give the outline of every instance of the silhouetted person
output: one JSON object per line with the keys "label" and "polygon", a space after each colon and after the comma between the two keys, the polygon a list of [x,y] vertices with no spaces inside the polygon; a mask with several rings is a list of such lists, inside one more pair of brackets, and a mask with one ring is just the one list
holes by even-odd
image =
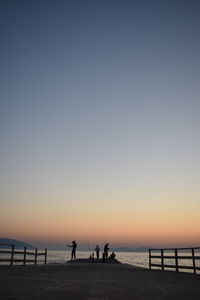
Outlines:
{"label": "silhouetted person", "polygon": [[102,262],[105,263],[105,253],[103,251],[102,256]]}
{"label": "silhouetted person", "polygon": [[97,259],[99,259],[99,255],[100,249],[98,245],[96,245],[96,248],[94,250],[96,251],[96,255]]}
{"label": "silhouetted person", "polygon": [[90,253],[89,259],[95,260],[94,259],[94,251],[91,255]]}
{"label": "silhouetted person", "polygon": [[111,259],[115,259],[116,255],[113,251],[110,256]]}
{"label": "silhouetted person", "polygon": [[105,258],[108,258],[108,252],[109,248],[108,245],[110,244],[106,243],[104,247],[104,250]]}
{"label": "silhouetted person", "polygon": [[67,245],[68,247],[72,247],[71,256],[71,260],[73,260],[73,258],[76,259],[76,252],[77,244],[74,240],[72,243],[72,245]]}

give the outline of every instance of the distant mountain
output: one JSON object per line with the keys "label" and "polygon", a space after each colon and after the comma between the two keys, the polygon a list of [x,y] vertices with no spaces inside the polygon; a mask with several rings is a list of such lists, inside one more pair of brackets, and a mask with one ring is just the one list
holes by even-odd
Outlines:
{"label": "distant mountain", "polygon": [[132,249],[131,249],[127,247],[119,247],[117,248],[111,248],[110,251],[121,252],[147,252],[149,248],[145,247],[140,247]]}
{"label": "distant mountain", "polygon": [[121,252],[132,252],[132,250],[127,247],[120,247],[118,248],[111,248],[110,251]]}
{"label": "distant mountain", "polygon": [[147,252],[149,248],[150,247],[139,247],[132,250],[134,252]]}
{"label": "distant mountain", "polygon": [[[24,249],[22,248],[27,247],[28,249],[32,249],[36,248],[31,245],[25,242],[12,239],[2,238],[0,238],[0,244],[7,244],[15,245],[15,248],[20,249]],[[5,248],[5,246],[1,245],[0,246],[0,248]]]}

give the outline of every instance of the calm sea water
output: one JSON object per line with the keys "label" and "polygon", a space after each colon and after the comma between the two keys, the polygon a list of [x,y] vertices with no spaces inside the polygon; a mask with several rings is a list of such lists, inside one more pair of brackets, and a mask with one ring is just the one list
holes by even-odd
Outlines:
{"label": "calm sea water", "polygon": [[[149,257],[148,252],[116,252],[116,257],[120,262],[146,268],[149,268]],[[71,256],[71,252],[69,251],[48,251],[48,263],[54,263],[52,262],[60,263],[64,263],[69,260]],[[86,251],[77,251],[77,258],[89,258],[90,254],[90,252]],[[183,265],[192,266],[192,259],[186,260],[188,259],[183,260],[179,259],[179,265]],[[173,259],[165,259],[165,264],[174,265],[175,265],[175,260]],[[184,256],[192,255],[187,252],[181,251],[180,251],[179,255]],[[196,266],[200,267],[200,260],[196,260]],[[160,263],[160,259],[153,259],[155,260],[151,262]],[[174,252],[167,252],[166,255],[174,255]],[[191,272],[193,272],[189,270],[185,270],[183,271]],[[196,255],[200,255],[200,253],[196,253]],[[156,254],[155,252],[154,255]]]}
{"label": "calm sea water", "polygon": [[[120,262],[130,264],[148,268],[148,253],[142,252],[126,253],[128,252],[116,252],[116,257]],[[53,251],[49,250],[48,253],[48,263],[54,263],[52,262],[60,263],[64,263],[69,260],[70,260],[71,256],[71,252],[69,251]],[[89,258],[90,254],[90,252],[88,251],[77,251],[77,258]]]}
{"label": "calm sea water", "polygon": [[[147,268],[149,267],[149,263],[148,252],[116,252],[116,257],[120,262],[137,266]],[[71,255],[70,251],[48,250],[47,263],[65,263],[70,260]],[[87,251],[77,251],[77,258],[89,258],[91,252]],[[192,259],[188,260],[189,259],[182,260],[180,259],[178,264],[183,265],[192,266]],[[165,259],[165,263],[168,264],[175,265],[175,263],[174,259]],[[38,256],[38,263],[43,263],[44,261],[44,257],[42,256]],[[192,255],[187,252],[181,251],[182,252],[178,254],[180,255],[185,256]],[[10,258],[10,255],[6,254],[0,254],[1,259],[2,258]],[[196,266],[200,267],[200,260],[196,260]],[[17,258],[22,259],[22,255],[19,255],[15,254],[15,258]],[[156,259],[151,262],[160,263],[160,259]],[[170,253],[166,253],[166,255],[174,255],[174,252],[168,252]],[[34,257],[32,256],[28,256],[27,254],[27,259],[34,259]],[[181,270],[179,271],[189,272],[193,272],[190,270]],[[0,264],[8,264],[10,263],[0,262]],[[45,250],[38,250],[38,252],[42,252]],[[196,255],[200,256],[200,253],[196,253]],[[14,263],[17,264],[23,264],[21,263]],[[34,250],[30,250],[31,252]],[[173,270],[175,269],[171,269],[169,270]],[[199,271],[196,272],[200,273]]]}

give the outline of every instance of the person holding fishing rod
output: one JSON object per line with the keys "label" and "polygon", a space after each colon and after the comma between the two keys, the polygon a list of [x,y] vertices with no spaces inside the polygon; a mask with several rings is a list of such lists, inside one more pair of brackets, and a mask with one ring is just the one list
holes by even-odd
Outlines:
{"label": "person holding fishing rod", "polygon": [[71,260],[73,260],[73,258],[76,259],[76,252],[77,244],[74,240],[71,245],[67,245],[68,247],[72,247],[71,256]]}
{"label": "person holding fishing rod", "polygon": [[108,255],[109,245],[107,242],[104,247],[104,250],[105,258],[108,258]]}

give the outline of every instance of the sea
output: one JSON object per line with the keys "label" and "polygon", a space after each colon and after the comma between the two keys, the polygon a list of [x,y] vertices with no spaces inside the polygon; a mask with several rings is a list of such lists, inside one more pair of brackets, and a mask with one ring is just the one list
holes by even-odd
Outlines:
{"label": "sea", "polygon": [[[116,252],[116,259],[122,263],[145,268],[149,269],[149,256],[148,252]],[[68,251],[58,250],[48,250],[47,259],[47,264],[62,264],[66,263],[70,260],[71,256],[71,252],[67,250]],[[77,259],[80,258],[89,258],[91,253],[88,251],[77,251],[76,255]],[[179,265],[186,266],[192,266],[192,259],[185,259],[183,260],[179,259]],[[175,265],[175,259],[165,259],[165,264]],[[37,263],[41,264],[44,263],[44,256],[38,256]],[[0,258],[10,258],[10,254],[4,254],[0,253]],[[179,255],[186,256],[191,255],[187,252],[182,251]],[[16,254],[15,253],[14,258],[17,259],[22,259],[22,255]],[[180,272],[193,272],[192,270],[182,269],[181,268]],[[160,263],[160,259],[154,259],[154,262],[152,259],[152,263]],[[200,267],[200,258],[196,262],[196,267]],[[35,257],[27,254],[27,259],[33,259]],[[0,262],[0,265],[10,264],[7,262]],[[170,252],[166,255],[174,255],[174,252]],[[13,264],[18,265],[23,264],[19,262],[16,262]],[[38,253],[44,252],[44,250],[38,250]],[[200,255],[199,252],[194,255]],[[176,269],[167,269],[173,271]],[[200,270],[196,272],[200,274]],[[35,250],[28,250],[32,252]]]}
{"label": "sea", "polygon": [[[116,255],[116,259],[123,263],[134,265],[142,267],[148,268],[149,263],[148,260],[148,253],[146,252],[115,252]],[[54,263],[52,262],[60,263],[64,263],[70,260],[71,256],[71,252],[69,251],[55,251],[49,250],[48,253],[48,263]],[[76,257],[79,258],[89,258],[91,253],[88,251],[77,251]]]}

